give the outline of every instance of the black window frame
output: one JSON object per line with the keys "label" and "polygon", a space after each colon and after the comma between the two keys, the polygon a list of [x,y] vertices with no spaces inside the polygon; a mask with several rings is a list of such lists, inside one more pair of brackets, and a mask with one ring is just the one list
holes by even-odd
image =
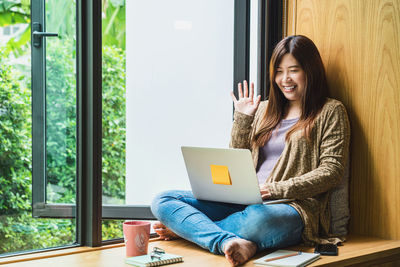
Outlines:
{"label": "black window frame", "polygon": [[285,34],[283,30],[285,22],[284,19],[286,18],[285,14],[287,5],[287,0],[258,0],[258,45],[257,49],[258,51],[257,72],[258,92],[261,96],[261,99],[268,99],[271,82],[269,76],[269,64],[273,50],[278,42],[283,38]]}
{"label": "black window frame", "polygon": [[[32,208],[34,217],[49,218],[77,218],[77,244],[83,246],[100,246],[108,242],[102,240],[102,233],[101,228],[103,219],[137,219],[150,220],[155,219],[150,210],[150,206],[120,205],[102,205],[102,97],[102,2],[94,0],[77,0],[77,147],[77,204],[52,204],[46,203],[45,160],[45,89],[45,65],[43,52],[32,52],[32,125],[33,174],[32,183]],[[237,95],[237,83],[249,79],[250,7],[250,0],[235,0],[234,7],[234,64],[233,91]],[[259,91],[267,91],[267,76],[264,69],[269,58],[267,52],[272,47],[274,38],[266,35],[274,27],[281,26],[282,16],[276,16],[271,23],[271,6],[277,6],[278,12],[282,13],[282,1],[276,1],[281,4],[276,5],[274,1],[265,1],[259,0],[259,66],[258,78],[260,87]],[[32,0],[32,12],[44,12],[44,0]],[[32,23],[39,20],[45,25],[44,19],[32,16]],[[265,99],[266,93],[261,97]]]}

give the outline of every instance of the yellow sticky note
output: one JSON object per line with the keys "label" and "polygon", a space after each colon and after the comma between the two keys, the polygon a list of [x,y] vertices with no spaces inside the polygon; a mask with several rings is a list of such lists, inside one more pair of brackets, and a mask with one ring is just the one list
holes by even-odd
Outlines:
{"label": "yellow sticky note", "polygon": [[229,172],[228,167],[223,165],[210,165],[212,178],[214,184],[232,185],[231,178]]}

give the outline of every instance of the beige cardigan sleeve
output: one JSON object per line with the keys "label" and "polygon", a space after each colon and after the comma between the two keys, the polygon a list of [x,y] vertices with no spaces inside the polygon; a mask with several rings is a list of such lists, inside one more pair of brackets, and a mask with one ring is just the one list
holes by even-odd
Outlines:
{"label": "beige cardigan sleeve", "polygon": [[[312,137],[318,140],[312,140],[314,145],[310,144],[309,150],[314,151],[319,148],[319,153],[313,153],[305,154],[306,157],[315,157],[319,154],[319,158],[311,158],[309,162],[318,162],[318,167],[302,175],[285,180],[270,183],[266,185],[270,191],[272,198],[290,198],[303,199],[311,197],[327,191],[339,183],[343,175],[347,160],[350,138],[350,125],[344,105],[340,104],[329,110],[325,114],[321,114],[319,123],[316,127],[316,132]],[[291,148],[296,151],[296,146]],[[299,164],[303,164],[300,159]]]}
{"label": "beige cardigan sleeve", "polygon": [[234,119],[232,128],[231,133],[231,138],[229,146],[232,148],[253,149],[252,144],[252,138],[255,133],[257,125],[264,113],[267,105],[267,101],[260,102],[260,104],[254,116],[247,115],[236,111],[234,113]]}
{"label": "beige cardigan sleeve", "polygon": [[231,134],[231,138],[229,146],[232,148],[237,148],[250,149],[251,147],[251,140],[252,124],[254,120],[254,116],[250,116],[236,111],[234,113],[234,121],[232,127]]}

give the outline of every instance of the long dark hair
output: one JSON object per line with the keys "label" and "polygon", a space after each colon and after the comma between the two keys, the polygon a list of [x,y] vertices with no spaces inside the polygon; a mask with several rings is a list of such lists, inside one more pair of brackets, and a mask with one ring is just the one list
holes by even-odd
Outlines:
{"label": "long dark hair", "polygon": [[315,44],[307,37],[300,35],[286,37],[277,44],[273,52],[270,63],[270,79],[271,85],[270,89],[268,106],[265,113],[259,129],[256,133],[253,140],[258,146],[262,146],[268,141],[271,136],[272,132],[284,117],[285,109],[289,102],[285,97],[278,86],[275,81],[276,71],[284,55],[289,53],[296,59],[305,73],[306,77],[305,89],[301,98],[301,106],[302,112],[298,121],[286,134],[287,141],[293,133],[298,130],[304,130],[303,134],[309,141],[314,122],[316,117],[321,110],[328,96],[329,92],[325,71],[321,57]]}

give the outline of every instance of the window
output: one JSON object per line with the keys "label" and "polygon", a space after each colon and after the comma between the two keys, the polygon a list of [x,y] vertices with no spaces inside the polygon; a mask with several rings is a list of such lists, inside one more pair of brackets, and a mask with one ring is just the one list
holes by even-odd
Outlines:
{"label": "window", "polygon": [[[132,15],[127,18],[127,25],[133,25],[127,33],[127,49],[126,132],[126,203],[130,205],[150,205],[151,201],[158,192],[170,189],[190,189],[185,167],[180,149],[181,145],[192,146],[227,147],[229,143],[229,134],[232,122],[232,102],[229,94],[233,87],[234,15],[234,1],[194,0],[172,1],[132,1],[127,4],[127,11]],[[154,16],[147,16],[151,11]],[[156,10],[153,6],[160,6]]]}
{"label": "window", "polygon": [[[223,33],[223,27],[230,28],[230,32],[225,33],[226,36],[230,36],[226,42],[231,48],[224,49],[232,52],[223,54],[223,58],[219,58],[218,61],[213,61],[214,65],[219,62],[220,65],[216,65],[216,70],[227,74],[223,85],[219,84],[213,85],[219,87],[224,87],[227,92],[224,92],[227,108],[231,105],[229,98],[229,92],[232,88],[232,84],[247,77],[248,67],[248,63],[246,63],[248,55],[248,29],[249,7],[247,1],[237,1],[234,6],[230,1],[226,1],[223,6],[220,2],[218,5],[221,11],[225,10],[225,13],[229,16],[224,20],[220,19],[221,25],[219,31]],[[126,202],[124,188],[122,188],[122,195],[120,186],[125,184],[125,181],[114,183],[109,182],[114,178],[120,178],[122,172],[123,176],[125,155],[122,152],[115,154],[116,151],[112,149],[114,144],[119,140],[113,139],[111,143],[107,143],[112,139],[106,139],[106,136],[102,136],[102,140],[103,144],[109,144],[109,146],[103,146],[102,152],[103,154],[102,158],[103,160],[101,173],[103,177],[102,199],[104,203],[102,210],[102,219],[128,219],[132,218],[149,219],[154,219],[149,208],[149,200],[145,203],[131,202],[132,203]],[[115,60],[122,55],[121,60],[124,60],[123,55],[126,51],[111,51],[107,45],[107,42],[113,42],[112,38],[106,39],[105,37],[102,41],[103,45],[102,50],[103,82],[102,80],[103,92],[102,109],[98,108],[98,102],[96,104],[88,99],[92,108],[91,113],[98,112],[102,111],[103,117],[103,133],[107,134],[111,129],[106,128],[108,124],[114,124],[118,123],[118,118],[114,117],[107,117],[113,113],[107,113],[108,105],[111,101],[114,106],[111,108],[116,108],[118,112],[120,111],[117,105],[122,105],[121,110],[126,103],[119,103],[115,102],[115,93],[121,93],[121,91],[125,89],[125,82],[122,76],[122,83],[113,91],[114,95],[106,95],[110,92],[107,86],[116,86],[117,80],[112,80],[110,75],[107,79],[103,78],[114,71],[119,64],[113,60],[109,66],[105,61],[111,58]],[[180,2],[171,2],[166,5],[165,1],[154,2],[152,6],[144,7],[142,1],[131,1],[126,6],[122,5],[118,6],[115,1],[113,3],[106,1],[111,11],[103,9],[103,32],[103,38],[108,32],[113,30],[113,25],[111,24],[111,20],[107,20],[109,15],[112,18],[117,18],[120,20],[113,19],[121,24],[121,16],[119,14],[123,8],[133,8],[134,12],[139,16],[140,15],[139,8],[147,8],[146,12],[150,13],[154,6],[154,4],[161,5],[174,9],[174,5],[178,5]],[[75,207],[74,203],[59,203],[54,202],[61,191],[57,191],[57,187],[51,186],[52,192],[56,191],[52,196],[53,198],[53,202],[49,201],[51,196],[47,195],[39,205],[36,201],[36,215],[41,217],[44,216],[74,217]],[[177,33],[183,35],[180,41],[185,40],[184,38],[190,42],[185,45],[188,46],[194,44],[193,36],[191,36],[190,27],[191,27],[189,19],[182,18],[184,14],[193,9],[190,5],[193,5],[197,8],[202,6],[205,12],[209,12],[206,8],[214,2],[204,3],[201,1],[192,1],[185,10],[181,8],[181,15],[174,18],[170,17],[171,27]],[[134,22],[138,25],[136,26],[132,26],[132,30],[140,29],[143,32],[150,32],[149,25],[148,23],[142,24],[138,20]],[[203,34],[208,29],[201,25],[201,16],[195,19],[196,26],[199,30],[198,34]],[[91,140],[93,147],[90,148],[92,154],[94,150],[99,151],[98,142]],[[157,29],[157,24],[160,29],[163,22],[154,20],[153,25],[151,30]],[[131,52],[139,52],[146,48],[141,46],[135,46]],[[236,68],[235,77],[231,75],[234,64],[233,59],[241,63],[236,64]],[[228,143],[229,130],[224,133],[221,132],[221,136],[227,140],[223,142]],[[233,30],[233,22],[235,18],[238,22],[237,25],[241,25],[241,28]],[[78,123],[78,141],[79,139],[79,134],[84,134],[84,129],[80,129],[79,126],[82,122]],[[42,196],[44,195],[42,191],[44,187],[34,187]],[[43,181],[44,174],[34,176]],[[201,95],[201,93],[196,87],[194,91],[196,95]],[[230,124],[230,114],[225,114],[228,119],[227,124]],[[149,63],[153,64],[155,57],[149,59]],[[78,91],[78,102],[84,100],[79,98],[81,93]],[[162,50],[163,45],[158,45],[160,53]],[[94,119],[90,123],[94,124],[99,122]],[[196,56],[195,51],[189,51],[185,53],[192,53]],[[214,51],[210,56],[213,57],[217,56]],[[84,149],[78,147],[78,158],[80,155],[80,149]],[[94,161],[99,154],[93,156],[92,160]],[[115,165],[113,161],[107,161],[107,157],[115,161]],[[93,49],[92,53],[98,53],[100,52]],[[215,19],[218,19],[217,13],[214,13]],[[121,80],[121,75],[117,76],[113,76]],[[221,38],[214,42],[216,43],[221,42]],[[98,77],[92,76],[93,82]],[[196,66],[185,66],[185,68],[191,68]],[[205,81],[199,77],[198,82]],[[214,37],[218,37],[217,31],[213,36]],[[81,102],[78,107],[78,111],[80,106],[85,104]],[[47,156],[50,150],[46,147]],[[206,47],[212,51],[213,51],[213,47]],[[228,113],[232,113],[232,110],[227,109]],[[45,147],[40,145],[39,149],[43,149]],[[109,175],[113,173],[113,172],[120,175]],[[124,70],[118,69],[115,71],[119,72]],[[81,74],[83,73],[78,73],[78,80]],[[97,171],[101,170],[96,165]],[[232,64],[225,66],[220,64]],[[205,65],[202,69],[208,69]],[[77,116],[79,120],[82,114]],[[118,166],[118,162],[122,162],[122,164]],[[83,140],[81,145],[85,146]],[[100,160],[98,163],[93,162],[93,164],[99,164]],[[132,42],[137,42],[134,38]],[[175,46],[172,42],[170,46]],[[124,44],[120,48],[123,50]],[[86,127],[86,125],[82,125],[82,128]],[[117,129],[122,129],[118,125]],[[43,160],[43,156],[38,158]],[[212,25],[206,27],[212,28]],[[235,47],[232,45],[235,41]],[[79,167],[79,158],[78,160],[78,169]],[[142,7],[138,6],[142,3]],[[115,31],[114,34],[119,35]],[[156,40],[148,40],[152,42]],[[137,88],[138,92],[141,88]],[[123,139],[120,143],[124,143]],[[120,188],[116,188],[117,184]],[[196,58],[201,60],[201,57]],[[126,63],[129,67],[129,62]],[[154,47],[157,48],[156,43]],[[128,49],[127,54],[130,53]],[[101,82],[97,80],[96,83]],[[95,134],[96,130],[92,132]],[[59,143],[58,146],[62,147]],[[130,22],[128,25],[132,25]],[[115,44],[114,47],[118,47]],[[178,66],[182,68],[184,66]],[[109,80],[111,84],[108,84]],[[123,125],[124,121],[121,122]]]}
{"label": "window", "polygon": [[[75,217],[75,210],[64,208],[55,204],[62,203],[70,207],[74,206],[76,201],[76,124],[77,111],[76,102],[76,20],[75,13],[76,7],[73,1],[68,2],[49,0],[32,2],[32,94],[33,118],[33,215],[37,217]],[[66,21],[59,21],[62,17]]]}
{"label": "window", "polygon": [[[0,66],[0,74],[1,78],[0,93],[0,183],[1,187],[0,216],[0,255],[5,256],[23,251],[29,251],[54,247],[76,245],[76,219],[70,218],[35,218],[31,207],[32,197],[32,165],[36,164],[36,155],[32,155],[32,131],[37,134],[38,128],[33,126],[32,119],[32,101],[37,102],[40,91],[31,92],[30,84],[38,82],[31,79],[31,70],[30,61],[32,56],[29,44],[31,40],[30,9],[29,2],[8,1],[9,3],[2,5],[1,23],[8,24],[12,38],[8,37],[1,41]],[[74,77],[74,70],[60,71],[60,60],[70,59],[64,55],[55,57],[55,44],[48,43],[48,62],[53,63],[48,65],[50,73],[56,71],[58,79],[63,80],[66,73]],[[62,88],[53,77],[47,81],[50,94],[48,101],[52,102],[52,107],[57,108],[64,98]],[[54,125],[50,135],[56,139],[48,140],[48,143],[55,142],[62,152],[66,144],[62,140],[61,136],[54,132]],[[60,111],[53,109],[49,116],[48,126],[59,122],[63,124],[62,116],[57,118]],[[47,6],[50,13],[56,12],[58,8],[50,0]],[[63,95],[57,104],[53,102],[56,87],[61,90],[56,93]],[[39,12],[43,10],[43,2],[32,1]],[[66,188],[62,187],[52,187],[52,192],[61,192]],[[49,200],[54,196],[53,200],[57,201],[57,196],[49,193]],[[49,154],[47,158],[51,158],[54,154]],[[36,109],[34,113],[36,114],[41,109]],[[33,120],[37,123],[37,116]],[[63,60],[63,69],[66,65]],[[73,64],[74,65],[76,60],[72,59]],[[69,51],[58,51],[64,53]],[[33,194],[37,197],[41,195]]]}
{"label": "window", "polygon": [[3,35],[5,35],[6,36],[11,34],[11,27],[9,26],[7,26],[3,28]]}

